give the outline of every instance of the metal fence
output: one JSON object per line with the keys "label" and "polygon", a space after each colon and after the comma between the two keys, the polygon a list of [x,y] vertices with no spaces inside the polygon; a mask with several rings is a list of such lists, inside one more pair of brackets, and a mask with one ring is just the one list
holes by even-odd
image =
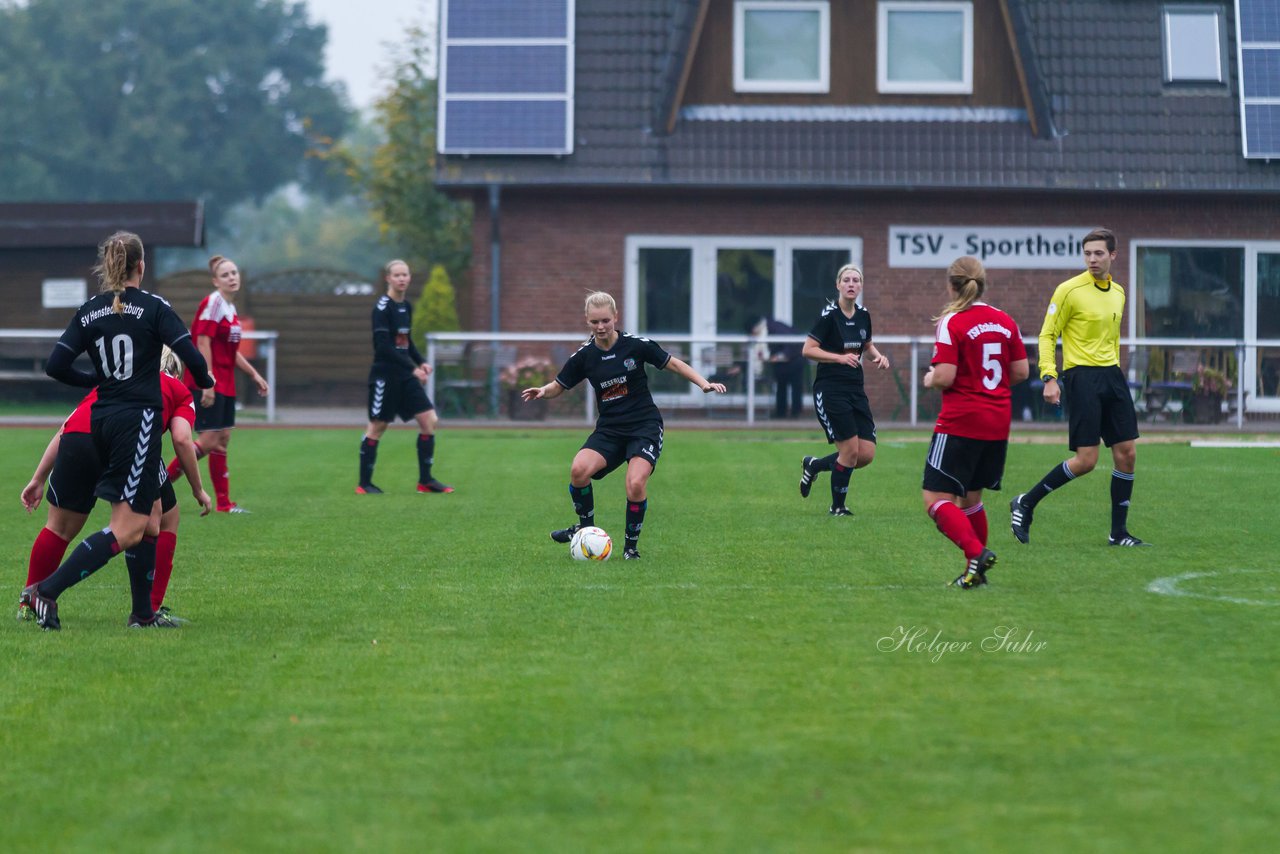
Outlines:
{"label": "metal fence", "polygon": [[[0,381],[19,382],[34,380],[46,380],[45,364],[53,347],[64,331],[60,329],[0,329]],[[270,388],[265,401],[265,415],[267,422],[275,422],[277,417],[276,396],[277,346],[278,333],[274,331],[247,331],[242,333],[242,339],[257,342],[258,356],[265,360],[265,377]],[[80,359],[87,361],[87,356]]]}
{"label": "metal fence", "polygon": [[[1278,422],[1280,395],[1275,374],[1280,367],[1280,340],[1250,343],[1228,339],[1122,338],[1122,362],[1140,418],[1149,423],[1221,423],[1242,430],[1248,423]],[[595,418],[593,394],[565,396],[533,410],[518,401],[518,389],[551,381],[566,358],[588,337],[582,332],[548,333],[484,333],[454,332],[427,335],[425,357],[435,368],[427,389],[444,417],[524,420],[547,417],[591,422]],[[702,336],[654,334],[664,348],[687,361],[707,377],[728,382],[729,395],[703,395],[679,377],[650,374],[650,386],[660,407],[681,417],[717,419],[754,425],[765,420],[773,408],[773,385],[763,355],[771,344],[803,343],[805,336],[754,337],[743,335]],[[930,423],[940,407],[940,393],[921,387],[920,378],[931,360],[933,336],[886,335],[875,338],[877,347],[889,356],[893,367],[886,372],[868,370],[867,385],[878,420],[916,425]],[[1034,376],[1014,390],[1014,419],[1056,420],[1062,413],[1044,409],[1039,379]],[[1037,360],[1037,339],[1026,338],[1033,369]],[[1254,376],[1249,389],[1241,381],[1247,370]]]}
{"label": "metal fence", "polygon": [[[1280,340],[1246,341],[1225,339],[1140,338],[1122,340],[1122,361],[1140,417],[1149,424],[1217,423],[1240,430],[1250,427],[1280,428]],[[519,389],[552,380],[563,363],[588,337],[584,331],[551,333],[430,333],[423,353],[435,369],[428,381],[428,392],[444,417],[483,420],[534,420],[546,418],[590,424],[595,418],[594,395],[578,393],[526,404],[519,401]],[[650,386],[664,412],[676,417],[752,425],[769,422],[774,405],[774,383],[768,372],[768,345],[803,343],[805,336],[754,337],[743,335],[701,336],[662,334],[654,336],[666,349],[731,389],[727,395],[704,395],[673,373],[650,372]],[[931,357],[933,336],[878,335],[876,346],[890,357],[892,368],[886,372],[868,370],[867,389],[879,422],[929,425],[940,407],[939,392],[922,388],[919,380]],[[0,329],[0,383],[45,380],[44,364],[62,329]],[[265,400],[265,420],[277,421],[277,331],[244,332],[244,339],[257,342],[270,391]],[[1043,407],[1039,380],[1034,376],[1014,389],[1014,418],[1026,421],[1057,420],[1062,413]],[[808,391],[813,366],[806,366],[805,407],[811,407]],[[1037,340],[1027,337],[1026,343],[1035,366]]]}

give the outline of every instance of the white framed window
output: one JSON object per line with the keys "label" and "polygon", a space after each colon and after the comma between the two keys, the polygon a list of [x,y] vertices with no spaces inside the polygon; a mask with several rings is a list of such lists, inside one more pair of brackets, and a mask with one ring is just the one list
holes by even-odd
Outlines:
{"label": "white framed window", "polygon": [[892,2],[878,2],[877,19],[877,86],[880,93],[923,94],[970,94],[973,90],[973,4],[968,2]]}
{"label": "white framed window", "polygon": [[1139,239],[1130,243],[1130,307],[1127,333],[1134,338],[1211,339],[1242,341],[1245,346],[1240,372],[1244,387],[1246,412],[1280,413],[1280,242],[1268,241]]}
{"label": "white framed window", "polygon": [[742,92],[827,93],[830,85],[830,10],[828,0],[795,0],[791,2],[776,0],[737,0],[734,5],[734,89]]}
{"label": "white framed window", "polygon": [[1226,83],[1225,57],[1226,53],[1225,10],[1219,6],[1165,5],[1162,12],[1164,82],[1169,83],[1187,82],[1194,83]]}

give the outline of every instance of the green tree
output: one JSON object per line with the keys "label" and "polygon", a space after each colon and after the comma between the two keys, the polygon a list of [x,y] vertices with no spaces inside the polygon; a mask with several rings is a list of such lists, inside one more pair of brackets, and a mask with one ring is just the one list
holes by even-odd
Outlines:
{"label": "green tree", "polygon": [[456,306],[456,294],[448,273],[443,265],[438,264],[433,266],[420,298],[414,307],[412,322],[412,341],[421,342],[428,331],[457,331],[460,327]]}
{"label": "green tree", "polygon": [[202,268],[212,251],[232,256],[250,278],[258,274],[292,268],[327,268],[357,273],[366,281],[380,287],[379,271],[387,259],[404,254],[399,248],[385,244],[365,197],[350,195],[335,199],[324,199],[304,193],[292,185],[274,192],[260,203],[248,199],[232,207],[220,224],[208,230],[207,249],[185,249],[163,248],[155,253],[156,273],[162,275],[182,269]]}
{"label": "green tree", "polygon": [[205,198],[213,215],[246,198],[262,199],[282,184],[297,180],[320,186],[332,185],[324,163],[306,156],[315,138],[340,137],[350,114],[341,85],[324,82],[323,52],[327,28],[308,22],[305,4],[273,0],[222,0],[194,3],[184,0],[32,0],[24,5],[0,1],[0,117],[0,200],[84,200]]}
{"label": "green tree", "polygon": [[367,161],[341,145],[326,152],[324,156],[341,161],[350,175],[364,188],[383,232],[397,244],[409,247],[407,259],[415,270],[441,264],[454,279],[462,276],[470,262],[471,211],[469,205],[452,200],[435,188],[437,105],[437,82],[432,75],[433,37],[422,29],[409,29],[402,56],[393,63],[393,87],[375,106],[374,123],[384,138]]}

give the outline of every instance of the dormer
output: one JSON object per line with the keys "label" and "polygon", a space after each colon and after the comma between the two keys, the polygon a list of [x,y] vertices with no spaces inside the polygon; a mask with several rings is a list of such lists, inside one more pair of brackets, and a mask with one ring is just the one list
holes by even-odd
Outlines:
{"label": "dormer", "polygon": [[1052,127],[1024,16],[1017,0],[878,0],[874,2],[844,2],[840,0],[703,0],[691,36],[682,76],[664,125],[671,132],[682,110],[686,116],[776,120],[787,115],[837,121],[928,120],[1021,120],[1029,123],[1035,136],[1052,136]]}

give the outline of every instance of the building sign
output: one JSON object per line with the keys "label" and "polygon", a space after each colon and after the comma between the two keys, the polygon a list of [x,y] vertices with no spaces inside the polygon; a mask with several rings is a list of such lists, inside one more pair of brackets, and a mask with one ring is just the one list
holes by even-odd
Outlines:
{"label": "building sign", "polygon": [[1020,269],[1084,269],[1083,252],[1080,240],[1093,229],[1089,227],[1060,227],[916,226],[894,225],[889,228],[889,267],[945,269],[958,257],[967,255],[977,257],[987,268]]}
{"label": "building sign", "polygon": [[87,287],[85,279],[44,279],[42,289],[42,307],[46,309],[53,308],[77,308],[87,300]]}

